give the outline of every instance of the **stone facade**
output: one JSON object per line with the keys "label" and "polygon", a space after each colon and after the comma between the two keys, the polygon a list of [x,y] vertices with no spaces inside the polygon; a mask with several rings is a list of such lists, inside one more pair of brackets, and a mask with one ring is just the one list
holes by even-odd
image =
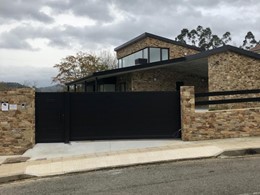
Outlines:
{"label": "stone facade", "polygon": [[117,58],[119,59],[147,47],[154,47],[169,48],[170,52],[169,58],[172,59],[182,57],[186,55],[190,55],[195,54],[200,52],[200,51],[192,49],[186,47],[173,44],[156,39],[149,37],[147,37],[127,47],[121,49],[117,51]]}
{"label": "stone facade", "polygon": [[185,85],[194,85],[197,91],[200,92],[204,92],[208,91],[208,83],[207,78],[200,77],[186,74],[174,71],[172,68],[156,68],[158,69],[146,70],[140,71],[124,75],[118,77],[118,84],[125,82],[126,84],[126,90],[129,91],[176,91],[176,82],[184,82]]}
{"label": "stone facade", "polygon": [[181,87],[181,120],[182,136],[182,140],[188,141],[192,141],[212,139],[232,138],[239,137],[260,136],[260,107],[256,108],[233,109],[225,110],[212,111],[198,112],[195,111],[194,87]]}
{"label": "stone facade", "polygon": [[[260,89],[260,60],[249,57],[232,52],[228,51],[230,52],[226,52],[213,55],[208,58],[208,75],[209,91],[226,91],[241,90],[256,89]],[[252,103],[237,104],[215,105],[210,108],[217,109],[238,108],[245,107],[243,108],[252,107],[260,107],[260,103],[257,103]],[[260,97],[260,94],[252,94],[250,95],[238,95],[223,97],[219,97],[222,99],[240,98],[251,97]],[[218,99],[218,97],[212,97],[209,99]]]}
{"label": "stone facade", "polygon": [[[26,89],[17,89],[9,91],[0,91],[0,98],[1,102],[8,102],[9,106],[9,111],[3,111],[3,109],[0,105],[0,155],[22,154],[24,152],[35,144],[35,93],[33,89],[29,89],[25,88]],[[17,105],[17,109],[15,108],[11,109],[10,104]]]}
{"label": "stone facade", "polygon": [[[127,74],[123,75],[117,77],[117,90],[120,84],[125,83],[127,91],[176,91],[176,82],[179,81],[183,82],[188,85],[192,84],[196,86],[196,90],[203,92],[208,90],[207,78],[202,78],[177,72],[170,68],[159,68],[152,70],[145,70]],[[170,54],[169,58],[172,59],[194,54],[199,53],[199,50],[192,49],[163,41],[151,37],[147,37],[131,45],[121,49],[117,51],[117,58],[121,58],[140,50],[147,47],[154,47],[169,48]]]}
{"label": "stone facade", "polygon": [[132,90],[135,91],[176,91],[176,82],[184,82],[185,85],[195,85],[196,90],[203,92],[207,91],[208,88],[207,83],[207,78],[204,78],[175,71],[170,68],[158,68],[158,69],[136,72],[132,74]]}

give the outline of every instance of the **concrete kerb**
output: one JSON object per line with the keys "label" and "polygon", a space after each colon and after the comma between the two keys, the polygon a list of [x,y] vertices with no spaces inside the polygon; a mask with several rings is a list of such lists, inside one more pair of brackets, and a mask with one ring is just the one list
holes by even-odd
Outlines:
{"label": "concrete kerb", "polygon": [[29,179],[33,178],[37,178],[35,176],[26,174],[15,174],[17,175],[12,175],[0,177],[0,184],[2,184],[12,182],[19,180]]}
{"label": "concrete kerb", "polygon": [[55,177],[63,175],[70,175],[80,173],[84,173],[98,171],[104,170],[117,169],[131,167],[148,165],[164,163],[176,162],[193,160],[212,159],[217,157],[220,154],[216,155],[204,157],[185,158],[181,159],[161,160],[163,161],[153,161],[141,163],[136,163],[120,165],[112,166],[106,166],[97,168],[81,170],[79,171],[71,171],[63,173],[52,174],[48,175],[38,176],[31,174],[22,174],[12,175],[8,176],[0,177],[0,184],[2,184],[10,182],[14,182],[20,180],[30,179],[35,178],[46,178]]}
{"label": "concrete kerb", "polygon": [[[120,164],[108,166],[103,166],[94,168],[78,170],[73,170],[65,172],[61,172],[57,173],[53,172],[53,174],[42,175],[40,176],[35,175],[26,173],[26,172],[12,175],[0,176],[0,184],[17,181],[17,180],[21,180],[35,178],[40,178],[53,177],[63,175],[67,175],[85,172],[91,172],[100,170],[104,170],[122,168],[130,167],[135,166],[140,166],[150,164],[156,164],[174,162],[184,161],[195,160],[208,159],[219,158],[238,157],[242,157],[244,156],[260,154],[260,148],[245,148],[247,149],[227,150],[223,150],[214,154],[206,156],[193,157],[189,158],[166,159],[146,162],[141,162],[125,164]],[[106,157],[110,156],[111,157],[115,156],[116,154],[115,153],[111,155],[106,154],[102,154]],[[44,164],[44,162],[40,162],[42,161],[46,161],[44,160],[39,160],[38,164]],[[83,161],[84,157],[80,158],[78,159]],[[53,163],[49,161],[51,160],[45,160],[48,161],[46,163]],[[28,166],[34,166],[29,163]],[[65,159],[61,159],[65,161],[67,160]],[[58,162],[57,160],[53,162]],[[86,155],[85,158],[88,158]],[[103,156],[99,156],[97,157],[101,157]]]}

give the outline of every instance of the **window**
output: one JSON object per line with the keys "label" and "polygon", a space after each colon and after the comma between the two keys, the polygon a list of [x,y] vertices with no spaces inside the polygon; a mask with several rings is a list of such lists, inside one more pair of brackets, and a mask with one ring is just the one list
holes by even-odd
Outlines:
{"label": "window", "polygon": [[94,85],[92,84],[87,85],[87,89],[86,87],[87,92],[94,92]]}
{"label": "window", "polygon": [[77,84],[76,87],[76,92],[84,92],[85,90],[85,85],[83,84]]}
{"label": "window", "polygon": [[133,66],[135,65],[135,60],[139,58],[142,58],[147,59],[147,62],[150,63],[169,59],[169,49],[167,48],[160,48],[152,47],[150,48],[145,48],[141,50],[127,56],[122,58],[118,59],[118,67],[120,68],[124,67]]}
{"label": "window", "polygon": [[99,85],[99,91],[102,92],[115,92],[115,84],[103,84]]}
{"label": "window", "polygon": [[160,60],[168,60],[169,58],[169,49],[161,49],[162,57],[161,55],[162,59]]}
{"label": "window", "polygon": [[144,48],[146,49],[143,49],[143,57],[144,59],[148,59],[148,48]]}
{"label": "window", "polygon": [[75,86],[73,85],[69,85],[69,90],[70,92],[74,92],[75,88]]}
{"label": "window", "polygon": [[149,59],[150,64],[152,62],[160,61],[161,59],[160,50],[162,49],[158,48],[150,48],[149,58],[150,60]]}
{"label": "window", "polygon": [[124,60],[120,59],[118,61],[118,67],[121,68],[123,67],[123,61]]}

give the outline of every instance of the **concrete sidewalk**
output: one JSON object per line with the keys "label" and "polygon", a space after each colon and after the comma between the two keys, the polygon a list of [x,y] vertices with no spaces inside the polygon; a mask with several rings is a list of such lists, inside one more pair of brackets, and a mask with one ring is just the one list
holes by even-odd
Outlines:
{"label": "concrete sidewalk", "polygon": [[[103,149],[97,150],[83,150],[75,155],[73,147],[78,144],[73,144],[64,146],[65,150],[57,150],[56,153],[62,155],[55,155],[51,152],[55,150],[55,144],[50,144],[52,151],[48,150],[52,155],[48,155],[39,153],[36,155],[31,151],[27,151],[24,155],[20,156],[5,157],[0,167],[0,183],[6,182],[19,179],[33,177],[44,177],[53,175],[57,175],[101,169],[117,167],[121,167],[141,164],[162,162],[169,161],[175,161],[193,159],[211,158],[218,157],[221,153],[230,154],[226,151],[239,151],[247,149],[260,149],[260,137],[252,137],[248,138],[239,138],[212,140],[203,141],[185,142],[178,140],[154,141],[140,141],[139,145],[134,142],[127,147],[117,149],[114,146],[124,144],[119,141],[113,142],[113,148],[111,143],[107,150],[103,143]],[[12,162],[12,159],[18,158],[25,159],[26,154],[32,158],[25,162],[5,164],[7,161]],[[85,142],[86,145],[93,144],[101,144],[102,142]],[[122,141],[126,146],[128,141]],[[81,147],[83,147],[84,143],[80,142]],[[65,152],[67,149],[68,153]]]}

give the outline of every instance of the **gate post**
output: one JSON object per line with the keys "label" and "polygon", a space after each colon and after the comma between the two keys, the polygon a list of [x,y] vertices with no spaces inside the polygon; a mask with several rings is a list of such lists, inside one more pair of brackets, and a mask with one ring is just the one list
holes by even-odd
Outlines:
{"label": "gate post", "polygon": [[194,90],[195,92],[194,86],[185,86],[181,87],[181,120],[182,136],[182,140],[187,141],[191,140],[189,136],[192,135],[186,132],[191,128],[191,127],[193,123],[195,116],[194,117],[195,111],[195,101]]}
{"label": "gate post", "polygon": [[70,94],[69,92],[65,92],[64,95],[65,95],[64,108],[64,116],[65,114],[64,119],[64,141],[65,143],[69,143],[70,141]]}

